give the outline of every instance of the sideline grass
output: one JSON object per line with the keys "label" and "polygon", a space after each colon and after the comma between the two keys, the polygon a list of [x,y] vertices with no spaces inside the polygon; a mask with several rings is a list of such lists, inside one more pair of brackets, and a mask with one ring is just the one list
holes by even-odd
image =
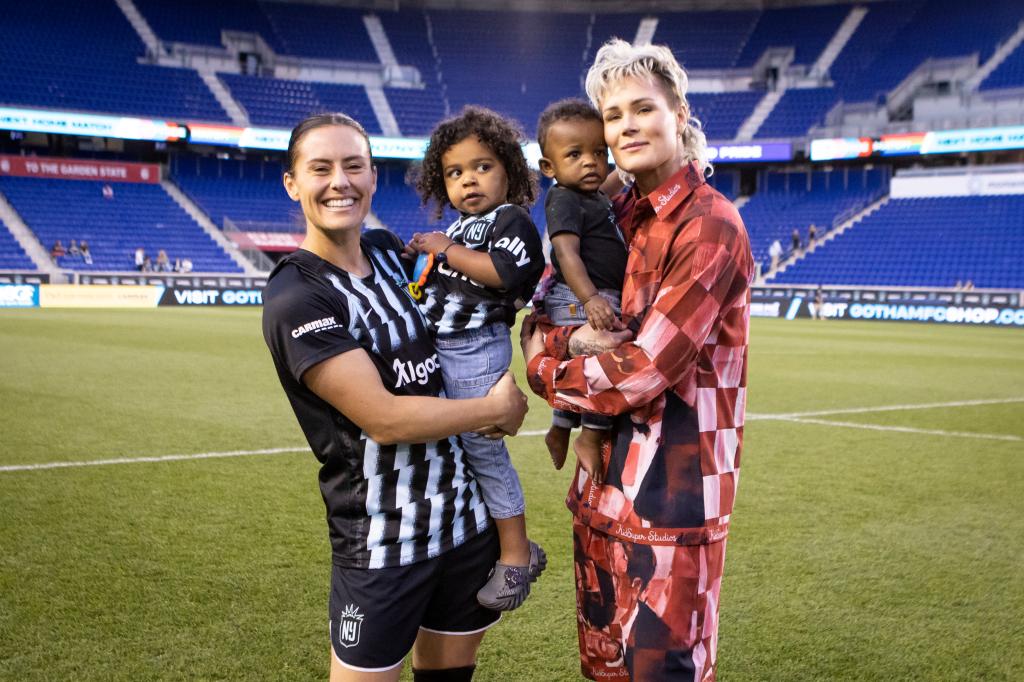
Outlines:
{"label": "sideline grass", "polygon": [[[1011,680],[1024,678],[1024,444],[754,420],[747,426],[743,474],[729,547],[721,610],[720,680]],[[312,455],[300,454],[0,473],[0,679],[21,680],[314,680],[327,678],[326,596],[329,554]],[[0,465],[283,447],[303,443],[261,340],[258,311],[165,309],[152,311],[0,311]],[[887,405],[1024,397],[1024,335],[1014,330],[865,323],[753,321],[749,411],[762,414]],[[507,616],[485,641],[476,680],[578,680],[568,516],[562,503],[570,474],[552,471],[540,439],[523,437],[509,444],[528,493],[530,533],[548,549],[551,565],[524,608]],[[836,416],[843,422],[1023,436],[1022,403]],[[545,429],[550,412],[535,400],[525,429]]]}

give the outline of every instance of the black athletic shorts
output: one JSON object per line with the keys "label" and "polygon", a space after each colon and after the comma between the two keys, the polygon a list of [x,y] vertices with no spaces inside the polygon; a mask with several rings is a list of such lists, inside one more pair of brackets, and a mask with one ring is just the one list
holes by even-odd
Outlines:
{"label": "black athletic shorts", "polygon": [[388,670],[397,667],[411,649],[420,628],[444,634],[468,635],[486,629],[499,620],[500,613],[480,606],[475,595],[484,584],[499,555],[499,545],[496,532],[493,527],[461,545],[437,557],[403,567],[362,569],[333,566],[329,604],[331,647],[339,662],[347,668],[366,672]]}

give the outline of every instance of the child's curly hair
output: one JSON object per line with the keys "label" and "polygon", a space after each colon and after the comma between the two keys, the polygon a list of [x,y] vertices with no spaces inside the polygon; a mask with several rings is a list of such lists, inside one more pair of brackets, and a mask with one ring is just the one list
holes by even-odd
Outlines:
{"label": "child's curly hair", "polygon": [[409,181],[420,194],[423,207],[433,203],[432,217],[440,219],[445,208],[452,206],[446,190],[442,157],[454,145],[473,135],[494,152],[505,168],[508,181],[508,203],[528,207],[535,201],[538,190],[536,175],[528,168],[521,144],[525,136],[517,123],[487,108],[468,105],[458,116],[442,121],[433,131],[422,163],[410,170]]}

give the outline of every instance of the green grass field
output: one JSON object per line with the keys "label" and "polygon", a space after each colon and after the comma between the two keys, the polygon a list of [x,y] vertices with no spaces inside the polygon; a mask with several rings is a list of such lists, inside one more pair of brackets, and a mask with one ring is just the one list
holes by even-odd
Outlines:
{"label": "green grass field", "polygon": [[[722,596],[719,659],[721,680],[1024,680],[1024,334],[1015,330],[870,323],[754,320],[752,332],[748,426]],[[283,453],[0,472],[0,680],[326,680],[328,657],[326,602],[330,552],[311,453]],[[294,448],[305,445],[263,345],[257,310],[161,309],[149,311],[0,310],[0,466]],[[523,435],[509,442],[527,494],[531,535],[548,548],[550,567],[523,608],[507,616],[485,639],[476,680],[579,680],[570,558],[570,518],[562,503],[570,472],[553,472],[540,437]],[[550,411],[536,399],[524,429],[545,429]]]}

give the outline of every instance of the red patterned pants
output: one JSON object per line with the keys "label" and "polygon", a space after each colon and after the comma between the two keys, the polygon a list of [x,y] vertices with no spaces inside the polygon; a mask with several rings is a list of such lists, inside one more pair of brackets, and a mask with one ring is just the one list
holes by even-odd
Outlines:
{"label": "red patterned pants", "polygon": [[656,546],[632,543],[612,537],[574,520],[574,555],[577,592],[577,616],[582,674],[592,680],[633,680],[647,682],[662,680],[714,681],[716,672],[718,609],[726,540],[704,545]]}

